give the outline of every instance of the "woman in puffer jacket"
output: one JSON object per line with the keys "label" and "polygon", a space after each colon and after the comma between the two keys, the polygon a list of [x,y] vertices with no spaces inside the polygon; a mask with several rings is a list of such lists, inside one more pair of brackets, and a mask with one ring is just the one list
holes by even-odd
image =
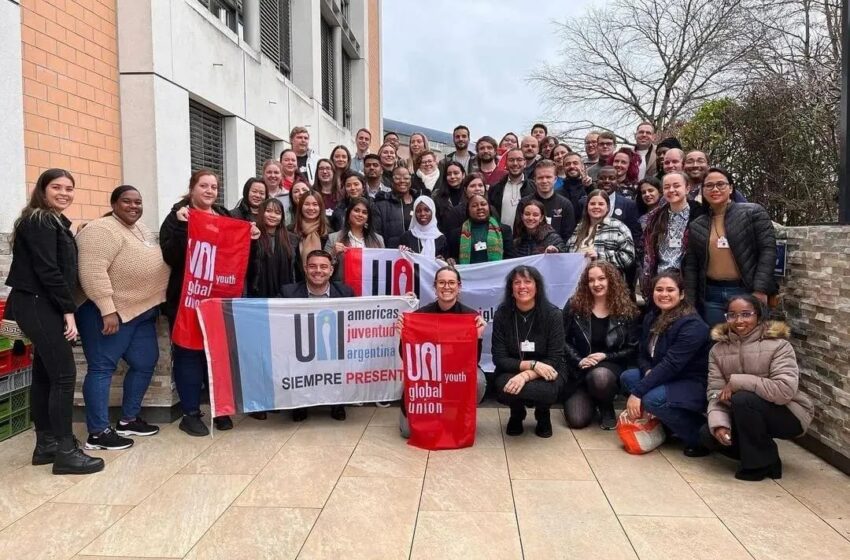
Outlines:
{"label": "woman in puffer jacket", "polygon": [[704,445],[741,461],[735,476],[739,480],[758,481],[767,477],[781,479],[782,466],[774,438],[787,439],[799,437],[805,433],[813,417],[813,408],[810,400],[799,388],[799,371],[794,350],[787,338],[790,331],[785,323],[767,320],[763,304],[753,295],[745,294],[732,297],[727,305],[726,320],[712,329],[712,338],[716,343],[709,354],[708,399],[708,424],[702,429],[701,438]]}

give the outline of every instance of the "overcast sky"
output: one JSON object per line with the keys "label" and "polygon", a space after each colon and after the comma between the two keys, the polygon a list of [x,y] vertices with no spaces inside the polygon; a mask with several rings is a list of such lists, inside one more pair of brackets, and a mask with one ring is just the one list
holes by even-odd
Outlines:
{"label": "overcast sky", "polygon": [[499,140],[506,131],[527,132],[531,124],[543,117],[543,109],[534,90],[526,81],[528,74],[543,61],[557,59],[558,44],[550,21],[581,13],[592,0],[574,0],[568,3],[557,0],[525,0],[521,2],[502,0],[384,0],[382,4],[382,44],[383,116],[417,125],[449,132],[459,123],[468,124],[473,139],[487,133]]}

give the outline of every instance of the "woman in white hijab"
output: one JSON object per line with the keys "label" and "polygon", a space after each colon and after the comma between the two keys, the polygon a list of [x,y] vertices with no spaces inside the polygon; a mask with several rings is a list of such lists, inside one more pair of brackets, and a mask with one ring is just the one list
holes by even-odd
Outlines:
{"label": "woman in white hijab", "polygon": [[401,236],[399,249],[406,250],[421,254],[426,257],[444,260],[446,253],[446,237],[438,230],[435,204],[431,198],[423,195],[416,198],[413,204],[414,212],[414,219],[410,221],[409,229]]}

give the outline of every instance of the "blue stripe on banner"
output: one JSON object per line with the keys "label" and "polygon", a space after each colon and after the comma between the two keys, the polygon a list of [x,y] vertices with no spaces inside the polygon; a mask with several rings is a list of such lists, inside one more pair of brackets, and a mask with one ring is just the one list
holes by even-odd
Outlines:
{"label": "blue stripe on banner", "polygon": [[271,358],[271,338],[268,305],[265,299],[234,300],[233,304],[235,335],[237,342],[241,383],[243,412],[249,412],[271,410],[275,408],[274,397],[274,379]]}

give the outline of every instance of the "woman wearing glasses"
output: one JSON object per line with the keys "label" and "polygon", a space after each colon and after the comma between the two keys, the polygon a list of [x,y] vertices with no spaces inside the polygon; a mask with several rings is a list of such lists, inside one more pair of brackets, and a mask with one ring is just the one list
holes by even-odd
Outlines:
{"label": "woman wearing glasses", "polygon": [[708,395],[708,423],[701,431],[701,438],[705,446],[741,461],[735,476],[739,480],[756,481],[766,478],[781,478],[782,466],[774,438],[789,439],[803,435],[812,420],[813,408],[807,396],[799,390],[799,371],[793,347],[788,340],[789,329],[784,323],[766,320],[765,306],[755,296],[747,294],[732,297],[728,303],[725,323],[715,326],[711,337],[716,343],[709,354]]}
{"label": "woman wearing glasses", "polygon": [[708,170],[702,186],[703,204],[708,212],[693,221],[689,227],[689,236],[684,263],[687,298],[697,306],[706,322],[712,326],[723,322],[727,302],[731,297],[743,294],[752,294],[763,304],[767,304],[768,297],[777,293],[778,287],[773,277],[776,249],[774,229],[767,211],[758,204],[733,202],[732,197],[735,190],[731,175],[723,169],[713,167]]}

